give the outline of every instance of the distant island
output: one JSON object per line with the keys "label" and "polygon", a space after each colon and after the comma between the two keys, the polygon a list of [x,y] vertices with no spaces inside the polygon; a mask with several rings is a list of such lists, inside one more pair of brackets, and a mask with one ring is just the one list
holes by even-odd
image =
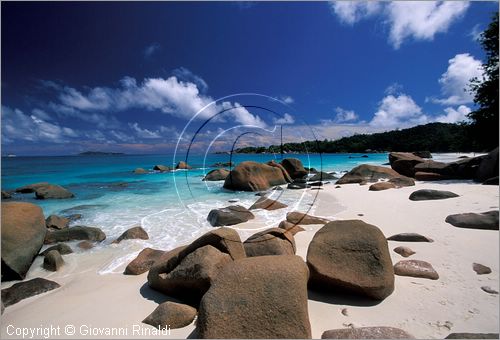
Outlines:
{"label": "distant island", "polygon": [[[371,134],[357,134],[349,137],[345,137],[337,140],[309,141],[298,143],[287,143],[283,144],[283,153],[367,153],[396,151],[407,152],[415,151],[446,152],[475,152],[484,150],[477,150],[470,136],[468,125],[445,123],[428,123],[430,124],[416,126],[411,128]],[[233,151],[235,153],[246,154],[281,153],[281,145],[270,145],[272,146],[249,147],[239,148]],[[219,153],[229,153],[227,151]]]}
{"label": "distant island", "polygon": [[86,151],[78,154],[80,156],[93,156],[110,155],[125,155],[125,153],[113,152],[109,152],[91,151]]}

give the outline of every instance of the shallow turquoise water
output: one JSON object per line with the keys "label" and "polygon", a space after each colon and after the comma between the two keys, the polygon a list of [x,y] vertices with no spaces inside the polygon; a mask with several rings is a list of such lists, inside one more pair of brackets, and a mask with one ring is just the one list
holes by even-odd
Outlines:
{"label": "shallow turquoise water", "polygon": [[[73,224],[101,227],[108,237],[105,243],[109,243],[132,225],[141,223],[150,236],[150,240],[146,242],[148,246],[166,249],[176,246],[209,229],[206,217],[212,208],[227,206],[230,199],[238,199],[240,204],[249,207],[256,199],[254,193],[234,192],[227,191],[222,188],[223,182],[205,182],[201,180],[215,162],[228,162],[231,156],[224,154],[210,154],[205,160],[203,155],[190,155],[187,160],[194,169],[189,171],[181,170],[165,173],[153,172],[143,175],[137,175],[132,172],[137,167],[151,169],[156,163],[171,166],[175,163],[172,155],[130,155],[96,156],[28,157],[2,158],[2,190],[11,190],[26,184],[44,181],[62,185],[74,193],[76,197],[72,199],[58,200],[35,200],[32,194],[16,194],[14,199],[36,203],[42,207],[45,215],[80,213],[84,217]],[[382,164],[387,162],[387,154],[369,154],[367,158],[361,158],[361,154],[295,155],[285,155],[301,159],[305,166],[339,173],[349,170],[360,163]],[[289,205],[291,209],[310,206],[314,198],[304,192],[300,200],[284,195],[279,199]],[[262,155],[234,155],[232,161],[237,163],[247,159],[262,162],[272,159],[280,160],[278,155],[260,154]],[[264,227],[284,217],[285,212],[272,212],[263,211],[255,213],[265,220]],[[185,161],[185,156],[177,159]]]}

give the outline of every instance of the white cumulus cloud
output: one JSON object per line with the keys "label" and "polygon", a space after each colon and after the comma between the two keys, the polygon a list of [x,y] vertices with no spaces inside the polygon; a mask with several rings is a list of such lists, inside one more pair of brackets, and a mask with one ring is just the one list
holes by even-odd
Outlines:
{"label": "white cumulus cloud", "polygon": [[339,18],[342,22],[348,24],[352,25],[362,19],[374,15],[382,9],[382,3],[375,1],[331,1],[330,4],[333,11]]}
{"label": "white cumulus cloud", "polygon": [[444,110],[446,114],[438,116],[434,118],[434,121],[444,123],[455,123],[464,121],[468,121],[468,119],[467,115],[471,112],[470,108],[464,105],[460,105],[457,109],[450,107],[445,108]]}
{"label": "white cumulus cloud", "polygon": [[274,124],[283,125],[287,124],[291,124],[295,123],[295,119],[290,114],[286,113],[285,113],[283,117],[279,118],[276,118],[273,120]]}
{"label": "white cumulus cloud", "polygon": [[416,125],[428,123],[428,118],[422,111],[421,107],[417,105],[410,95],[402,94],[397,96],[391,95],[384,97],[380,103],[377,111],[369,124],[375,127],[382,127],[387,129],[404,128]]}
{"label": "white cumulus cloud", "polygon": [[336,115],[334,121],[335,122],[339,123],[356,121],[359,117],[353,110],[347,110],[340,107],[335,108]]}
{"label": "white cumulus cloud", "polygon": [[39,141],[57,143],[62,143],[71,140],[71,138],[79,136],[78,132],[70,128],[48,122],[34,115],[25,114],[20,109],[12,109],[2,105],[2,142],[9,143],[15,140],[21,140],[35,142]]}
{"label": "white cumulus cloud", "polygon": [[433,102],[445,105],[457,105],[471,103],[473,102],[473,95],[468,90],[468,86],[472,78],[476,77],[481,80],[483,71],[481,61],[476,59],[468,53],[461,54],[458,54],[448,61],[448,68],[441,76],[439,80],[441,87],[441,91],[445,98],[437,99],[432,99]]}
{"label": "white cumulus cloud", "polygon": [[436,34],[446,32],[452,24],[454,22],[463,16],[469,7],[469,3],[465,1],[392,1],[388,2],[368,1],[331,1],[330,4],[333,11],[337,16],[341,22],[352,25],[361,20],[377,15],[389,29],[389,43],[396,49],[400,48],[405,40],[411,38],[415,40],[433,40]]}

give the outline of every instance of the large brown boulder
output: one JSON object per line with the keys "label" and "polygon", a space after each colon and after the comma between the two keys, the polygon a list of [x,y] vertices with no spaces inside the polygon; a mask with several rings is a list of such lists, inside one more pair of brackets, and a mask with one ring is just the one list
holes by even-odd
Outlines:
{"label": "large brown boulder", "polygon": [[306,230],[299,225],[284,220],[282,221],[281,221],[278,227],[279,228],[283,229],[289,232],[293,235],[297,234],[299,232],[304,231]]}
{"label": "large brown boulder", "polygon": [[66,228],[61,230],[51,231],[50,230],[46,232],[44,243],[47,244],[76,240],[99,241],[97,242],[103,241],[106,237],[105,233],[100,229],[95,227],[79,226],[73,226],[75,227]]}
{"label": "large brown boulder", "polygon": [[39,256],[46,256],[48,252],[53,251],[51,250],[56,250],[62,255],[66,255],[72,253],[73,253],[73,251],[70,246],[64,243],[59,243],[57,244],[49,247],[39,254]]}
{"label": "large brown boulder", "polygon": [[1,269],[2,281],[24,279],[24,278],[32,263],[42,247],[47,229],[46,229],[44,216],[41,208],[33,204],[20,202],[1,203]]}
{"label": "large brown boulder", "polygon": [[463,228],[477,229],[494,230],[499,230],[499,210],[480,213],[466,213],[450,215],[446,217],[445,221],[450,224],[456,227]]}
{"label": "large brown boulder", "polygon": [[356,328],[334,329],[326,331],[322,334],[321,338],[324,339],[413,339],[414,337],[403,330],[398,328],[390,327],[364,327]]}
{"label": "large brown boulder", "polygon": [[389,161],[392,169],[402,175],[409,177],[414,177],[415,170],[414,169],[415,166],[425,161],[424,159],[412,153],[391,152],[389,155]]}
{"label": "large brown boulder", "polygon": [[197,314],[197,310],[195,308],[188,305],[168,301],[161,304],[147,317],[142,322],[153,326],[156,328],[160,327],[162,329],[168,328],[169,329],[175,329],[184,327],[192,323]]}
{"label": "large brown boulder", "polygon": [[140,252],[134,260],[129,263],[125,269],[124,274],[127,275],[138,275],[148,271],[154,264],[158,260],[167,252],[150,248],[145,248]]}
{"label": "large brown boulder", "polygon": [[447,179],[447,177],[437,173],[427,172],[417,171],[415,174],[415,179],[419,181],[438,181]]}
{"label": "large brown boulder", "polygon": [[179,262],[177,266],[167,273],[160,274],[161,280],[153,288],[163,293],[194,303],[198,302],[208,289],[222,268],[228,263],[232,261],[231,257],[227,254],[222,252],[210,245],[206,245],[195,250],[187,255]]}
{"label": "large brown boulder", "polygon": [[478,167],[475,178],[478,182],[483,182],[491,178],[499,176],[499,149],[498,147],[492,151],[485,156],[484,157]]}
{"label": "large brown boulder", "polygon": [[220,169],[216,169],[209,171],[206,175],[202,180],[205,181],[218,181],[225,180],[226,178],[229,174],[229,170],[222,168]]}
{"label": "large brown boulder", "polygon": [[136,226],[129,229],[124,232],[114,241],[112,243],[116,244],[119,243],[124,240],[133,239],[139,239],[146,240],[150,239],[146,231],[140,226]]}
{"label": "large brown boulder", "polygon": [[310,215],[303,213],[294,211],[292,212],[287,213],[286,218],[287,221],[294,224],[308,225],[313,224],[325,224],[329,222],[329,220],[323,218]]}
{"label": "large brown boulder", "polygon": [[47,185],[38,187],[35,191],[35,197],[38,199],[65,199],[74,197],[74,194],[69,191],[61,186],[57,185],[49,184]]}
{"label": "large brown boulder", "polygon": [[381,300],[390,295],[394,289],[394,271],[386,239],[382,232],[375,226],[366,223],[360,220],[331,221],[316,233],[308,248],[307,260],[311,273],[310,281],[313,286],[323,289],[346,290],[367,296],[374,299]]}
{"label": "large brown boulder", "polygon": [[[229,259],[235,260],[246,257],[245,250],[238,233],[234,229],[228,228],[218,228],[203,235],[187,246],[177,248],[159,258],[150,269],[148,275],[148,283],[150,287],[159,291],[163,291],[177,288],[170,288],[167,277],[178,265],[179,266],[186,257],[198,249],[209,245],[218,250],[223,254],[229,255]],[[220,255],[211,249],[210,254],[217,254],[217,259],[221,260],[225,256],[218,256]],[[207,259],[207,261],[212,261],[212,265],[216,259]],[[203,268],[199,268],[201,271]]]}
{"label": "large brown boulder", "polygon": [[308,172],[303,166],[302,162],[298,159],[294,158],[286,158],[281,161],[281,164],[285,169],[292,179],[302,178],[306,176]]}
{"label": "large brown boulder", "polygon": [[270,166],[275,167],[280,169],[285,179],[288,183],[291,183],[293,180],[290,176],[286,169],[282,165],[278,163],[273,160],[270,161],[266,163],[266,164]]}
{"label": "large brown boulder", "polygon": [[231,228],[222,227],[213,230],[206,233],[194,241],[183,250],[181,252],[178,259],[180,260],[191,252],[206,245],[211,245],[213,246],[222,252],[227,253],[234,260],[246,257],[244,248],[239,235],[238,232]]}
{"label": "large brown boulder", "polygon": [[60,287],[58,283],[42,278],[35,278],[30,280],[17,283],[8,288],[2,289],[1,292],[1,300],[5,307],[12,305],[22,300]]}
{"label": "large brown boulder", "polygon": [[249,210],[242,206],[238,205],[230,206],[224,208],[214,209],[209,212],[207,219],[211,225],[215,227],[220,226],[227,226],[242,223],[255,218],[255,217]]}
{"label": "large brown boulder", "polygon": [[459,195],[449,191],[440,190],[426,189],[420,189],[410,194],[409,199],[413,201],[437,200],[447,199],[452,198],[459,197]]}
{"label": "large brown boulder", "polygon": [[385,167],[366,164],[362,164],[354,168],[339,179],[336,183],[339,184],[360,183],[363,182],[376,182],[380,179],[390,179],[396,177],[400,177],[400,174],[392,169]]}
{"label": "large brown boulder", "polygon": [[278,201],[270,199],[266,197],[261,197],[248,209],[251,210],[256,209],[275,210],[285,208],[288,206]]}
{"label": "large brown boulder", "polygon": [[422,172],[427,173],[433,173],[441,175],[445,179],[452,175],[449,169],[448,170],[449,163],[440,162],[429,160],[423,162],[418,164],[414,166],[415,175],[416,177],[416,173]]}
{"label": "large brown boulder", "polygon": [[293,235],[285,230],[280,228],[272,228],[259,232],[251,236],[243,243],[247,257],[271,255],[294,255],[296,250],[295,241]]}
{"label": "large brown boulder", "polygon": [[200,304],[197,321],[196,336],[200,338],[280,338],[284,339],[295,338],[311,338],[311,330],[308,315],[308,298],[307,291],[308,269],[303,260],[298,256],[284,255],[282,256],[265,256],[242,259],[230,263],[224,267],[215,280],[211,287],[203,297]]}
{"label": "large brown boulder", "polygon": [[246,161],[237,165],[229,174],[225,180],[224,184],[224,188],[232,190],[253,191],[264,191],[274,186],[288,183],[287,182],[282,171],[277,167],[250,161]]}

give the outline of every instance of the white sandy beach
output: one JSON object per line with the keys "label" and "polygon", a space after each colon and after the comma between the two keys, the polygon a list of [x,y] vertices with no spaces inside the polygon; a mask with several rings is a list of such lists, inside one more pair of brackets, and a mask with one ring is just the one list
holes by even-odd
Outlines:
{"label": "white sandy beach", "polygon": [[[418,259],[430,262],[441,277],[435,281],[426,279],[396,276],[394,292],[382,302],[374,304],[337,295],[326,296],[310,291],[309,300],[309,315],[313,338],[320,338],[323,331],[337,328],[371,326],[391,326],[400,328],[418,338],[443,338],[451,332],[499,332],[499,296],[486,293],[479,287],[488,286],[499,291],[499,231],[465,229],[457,228],[445,222],[446,216],[454,213],[479,212],[498,209],[499,193],[498,186],[480,185],[465,181],[438,182],[417,182],[416,186],[377,192],[368,191],[368,185],[348,184],[337,188],[332,184],[325,185],[317,200],[314,215],[344,219],[359,219],[379,227],[387,237],[401,232],[416,232],[434,239],[434,243],[412,243],[388,241],[393,264],[404,258],[391,250],[399,245],[408,246],[417,252],[408,259]],[[132,276],[117,274],[98,275],[98,271],[115,257],[124,255],[118,247],[110,246],[103,250],[87,253],[65,255],[66,265],[57,273],[49,273],[40,268],[42,257],[36,260],[27,278],[44,277],[60,283],[62,287],[47,293],[24,300],[7,308],[1,318],[1,338],[20,338],[7,334],[7,326],[22,327],[61,326],[61,335],[54,338],[68,338],[63,329],[67,325],[74,325],[76,330],[75,338],[104,338],[100,334],[88,335],[78,333],[91,327],[100,328],[111,327],[127,329],[127,333],[113,338],[151,338],[151,335],[133,333],[134,325],[141,325],[141,321],[154,310],[166,297],[147,288],[147,274]],[[415,202],[407,199],[411,192],[423,188],[453,191],[461,196],[444,200]],[[307,231],[296,234],[297,254],[305,259],[309,242],[321,226],[303,226]],[[194,329],[194,324],[180,329],[172,329],[169,338],[187,338]],[[478,276],[472,268],[474,261],[492,268],[492,274]],[[344,206],[342,211],[332,211],[336,202]],[[152,330],[151,326],[142,324],[142,328]],[[340,312],[347,307],[347,317]],[[252,220],[251,226],[258,224],[258,220]],[[11,283],[3,283],[2,288],[8,287]]]}

